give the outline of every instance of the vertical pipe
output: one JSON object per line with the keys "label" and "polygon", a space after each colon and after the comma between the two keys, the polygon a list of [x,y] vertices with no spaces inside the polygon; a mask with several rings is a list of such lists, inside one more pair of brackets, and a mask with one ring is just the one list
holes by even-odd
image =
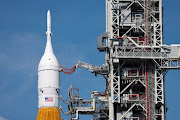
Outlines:
{"label": "vertical pipe", "polygon": [[147,89],[146,87],[147,91],[146,89],[147,95],[147,118],[148,116],[147,120],[149,120],[149,97],[148,93],[149,89],[148,82],[149,84],[148,75],[148,61],[146,61],[146,79]]}
{"label": "vertical pipe", "polygon": [[[148,79],[148,61],[146,61],[146,82],[147,86],[146,90],[147,94],[147,120],[149,120],[149,97],[148,93],[149,89],[148,82],[149,84]],[[145,18],[146,16],[146,36],[145,34],[146,38],[146,47],[148,44],[148,9],[147,11],[148,4],[148,0],[145,0],[145,5],[146,13]],[[146,50],[147,52],[147,49]]]}
{"label": "vertical pipe", "polygon": [[148,19],[147,12],[148,14],[147,8],[147,4],[148,6],[147,1],[147,0],[145,2],[146,15],[145,13],[146,21],[146,36],[145,34],[146,38],[146,46],[148,43],[148,38],[147,33],[148,35],[147,31],[148,33]]}

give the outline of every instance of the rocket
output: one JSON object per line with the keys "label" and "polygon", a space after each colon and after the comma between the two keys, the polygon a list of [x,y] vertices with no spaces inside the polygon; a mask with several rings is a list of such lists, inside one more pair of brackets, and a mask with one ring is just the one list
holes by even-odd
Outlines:
{"label": "rocket", "polygon": [[51,42],[51,34],[52,36],[51,29],[51,17],[50,12],[48,9],[47,16],[47,30],[46,34],[47,38],[47,41],[44,54],[41,59],[38,68],[38,109],[37,119],[35,120],[61,120],[61,118],[59,108],[59,101],[60,83],[60,69],[58,61],[55,55],[54,54]]}

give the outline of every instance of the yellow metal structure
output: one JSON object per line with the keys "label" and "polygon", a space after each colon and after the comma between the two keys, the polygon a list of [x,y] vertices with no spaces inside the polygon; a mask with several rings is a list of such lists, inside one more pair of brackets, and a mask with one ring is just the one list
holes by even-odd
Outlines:
{"label": "yellow metal structure", "polygon": [[35,120],[61,120],[60,112],[58,108],[40,108],[38,111],[37,119]]}

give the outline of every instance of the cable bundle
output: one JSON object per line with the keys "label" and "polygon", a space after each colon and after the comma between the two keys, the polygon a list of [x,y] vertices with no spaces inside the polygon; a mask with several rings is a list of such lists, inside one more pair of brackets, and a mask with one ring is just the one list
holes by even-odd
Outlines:
{"label": "cable bundle", "polygon": [[59,66],[63,68],[62,71],[66,74],[71,74],[75,71],[76,67],[76,65],[73,67],[69,69],[66,68],[61,65]]}

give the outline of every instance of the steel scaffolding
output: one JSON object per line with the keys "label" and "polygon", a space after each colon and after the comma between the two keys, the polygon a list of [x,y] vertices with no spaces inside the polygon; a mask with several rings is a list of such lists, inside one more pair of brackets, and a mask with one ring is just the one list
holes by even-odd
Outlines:
{"label": "steel scaffolding", "polygon": [[[79,97],[79,89],[71,87],[69,90],[69,108],[71,111],[72,116],[75,115],[72,119],[79,119],[78,114],[91,114],[94,116],[94,120],[165,120],[167,108],[165,103],[164,88],[164,78],[168,70],[173,69],[180,69],[180,64],[179,60],[180,56],[180,45],[164,45],[163,40],[162,4],[162,0],[106,0],[106,32],[98,37],[97,47],[100,52],[106,52],[105,59],[105,65],[102,67],[97,67],[83,62],[79,62],[79,67],[87,69],[93,73],[103,75],[106,80],[106,89],[104,93],[96,91],[91,92],[91,101],[85,101]],[[76,92],[76,95],[72,94]]]}

